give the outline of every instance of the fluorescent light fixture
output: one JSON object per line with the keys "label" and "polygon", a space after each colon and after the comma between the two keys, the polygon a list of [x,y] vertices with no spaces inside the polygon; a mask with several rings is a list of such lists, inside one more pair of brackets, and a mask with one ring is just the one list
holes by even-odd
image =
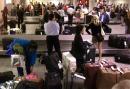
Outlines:
{"label": "fluorescent light fixture", "polygon": [[6,4],[8,4],[12,3],[12,0],[6,0]]}

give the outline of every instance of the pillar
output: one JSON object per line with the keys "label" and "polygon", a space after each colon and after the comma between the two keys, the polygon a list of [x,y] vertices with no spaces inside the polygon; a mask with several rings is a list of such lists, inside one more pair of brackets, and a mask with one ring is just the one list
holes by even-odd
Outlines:
{"label": "pillar", "polygon": [[93,8],[94,7],[96,6],[96,0],[89,0],[89,10],[90,12]]}

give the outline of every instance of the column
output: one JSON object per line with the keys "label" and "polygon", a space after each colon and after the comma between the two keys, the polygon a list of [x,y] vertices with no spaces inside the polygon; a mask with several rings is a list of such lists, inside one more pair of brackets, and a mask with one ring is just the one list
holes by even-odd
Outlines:
{"label": "column", "polygon": [[89,0],[89,11],[93,9],[93,7],[97,6],[96,5],[96,0]]}

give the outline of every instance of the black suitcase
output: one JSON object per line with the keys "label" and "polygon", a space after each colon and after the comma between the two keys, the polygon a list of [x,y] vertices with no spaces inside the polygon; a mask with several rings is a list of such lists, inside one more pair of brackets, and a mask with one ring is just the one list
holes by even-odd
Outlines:
{"label": "black suitcase", "polygon": [[15,76],[12,71],[8,71],[6,72],[0,72],[0,83],[3,83],[10,80],[14,80],[13,79]]}
{"label": "black suitcase", "polygon": [[60,74],[56,72],[48,72],[45,77],[45,89],[62,89],[62,86]]}
{"label": "black suitcase", "polygon": [[117,37],[117,42],[116,40],[117,45],[116,43],[116,48],[118,48],[123,49],[128,48],[128,42],[126,37],[124,36],[119,36],[121,37]]}
{"label": "black suitcase", "polygon": [[96,50],[96,49],[93,44],[88,43],[90,42],[85,41],[84,44],[86,47],[85,46],[86,50],[84,57],[84,61],[85,63],[88,62],[93,62],[94,63],[95,62]]}
{"label": "black suitcase", "polygon": [[67,75],[66,79],[64,79],[63,84],[63,88],[66,89],[85,89],[84,85],[85,83],[85,78],[82,73],[74,73]]}
{"label": "black suitcase", "polygon": [[63,35],[70,35],[75,34],[76,27],[74,26],[65,26],[64,28]]}
{"label": "black suitcase", "polygon": [[35,34],[38,35],[44,35],[46,33],[42,30],[36,30]]}
{"label": "black suitcase", "polygon": [[130,52],[128,51],[126,52],[122,51],[124,52],[117,53],[115,56],[115,62],[123,63],[130,64]]}
{"label": "black suitcase", "polygon": [[8,23],[11,29],[12,28],[16,28],[16,23],[18,23],[14,20],[10,20]]}
{"label": "black suitcase", "polygon": [[[38,88],[38,84],[34,82],[25,80],[18,83],[18,84],[15,89],[41,89],[41,88]],[[42,89],[44,89],[42,88]]]}
{"label": "black suitcase", "polygon": [[8,47],[13,40],[13,38],[7,37],[3,38],[2,39],[3,50],[7,50],[8,48]]}
{"label": "black suitcase", "polygon": [[109,36],[108,45],[111,47],[116,47],[117,43],[117,37],[119,36],[115,35],[111,35]]}

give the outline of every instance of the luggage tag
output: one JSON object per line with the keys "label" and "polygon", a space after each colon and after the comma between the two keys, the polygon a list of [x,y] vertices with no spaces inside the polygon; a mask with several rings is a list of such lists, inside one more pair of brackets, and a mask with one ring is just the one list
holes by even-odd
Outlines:
{"label": "luggage tag", "polygon": [[58,64],[59,69],[62,69],[63,67],[62,63],[61,62],[60,60]]}

